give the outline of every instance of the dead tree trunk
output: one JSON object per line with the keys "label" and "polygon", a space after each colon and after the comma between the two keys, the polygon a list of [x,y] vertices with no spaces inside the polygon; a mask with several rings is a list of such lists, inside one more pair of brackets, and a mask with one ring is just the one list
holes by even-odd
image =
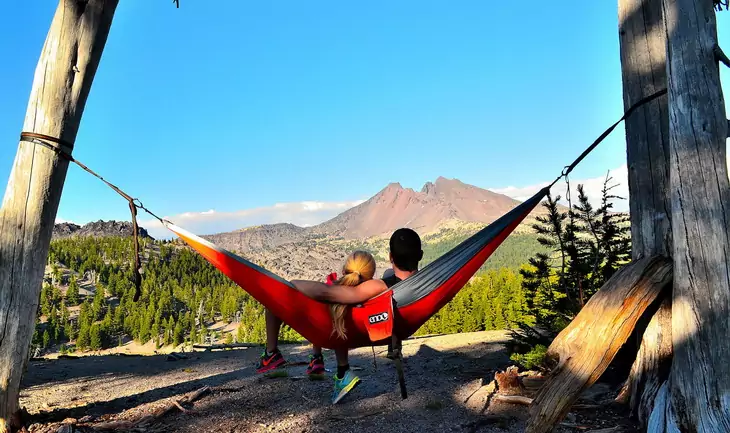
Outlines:
{"label": "dead tree trunk", "polygon": [[[669,197],[669,154],[667,97],[661,97],[640,108],[625,121],[626,135],[632,245],[633,260],[646,256],[660,255],[670,257],[672,252],[670,202]],[[618,0],[619,20],[619,33],[624,105],[626,109],[643,98],[667,87],[666,64],[666,37],[662,19],[662,0]]]}
{"label": "dead tree trunk", "polygon": [[[726,142],[728,127],[716,56],[717,32],[713,0],[663,0],[668,46],[668,76],[671,204],[675,267],[672,306],[672,336],[674,356],[665,403],[668,407],[655,407],[648,431],[715,432],[730,432],[730,344],[726,341],[730,331],[730,188],[726,163]],[[659,419],[662,412],[665,416],[663,424]]]}
{"label": "dead tree trunk", "polygon": [[[633,260],[656,255],[672,256],[671,221],[669,193],[669,123],[667,97],[657,99],[638,110],[625,121],[630,198],[630,210]],[[666,33],[664,28],[662,12],[662,0],[618,0],[620,53],[621,57],[624,107],[628,108],[637,101],[667,87],[666,56]],[[645,426],[659,387],[667,379],[671,358],[671,304],[669,300],[670,293],[664,293],[668,301],[663,301],[659,311],[641,335],[640,328],[634,331],[634,338],[640,339],[639,350],[622,395],[623,400],[629,399],[633,415]]]}
{"label": "dead tree trunk", "polygon": [[[68,165],[67,161],[48,148],[28,142],[20,142],[0,213],[0,390],[0,433],[19,428],[17,418],[19,385],[27,358],[35,323],[35,318],[44,268],[52,231]],[[118,0],[61,0],[50,27],[36,70],[23,130],[51,136],[70,144],[74,143],[88,94],[104,48]]]}

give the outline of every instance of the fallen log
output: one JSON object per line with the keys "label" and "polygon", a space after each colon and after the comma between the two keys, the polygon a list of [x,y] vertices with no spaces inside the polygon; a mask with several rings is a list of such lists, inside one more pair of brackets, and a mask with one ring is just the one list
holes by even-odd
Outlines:
{"label": "fallen log", "polygon": [[[507,403],[516,404],[529,405],[533,403],[533,399],[529,397],[516,395],[502,395],[498,394],[494,396],[495,400]],[[571,410],[593,410],[603,408],[608,404],[575,404],[571,406]]]}
{"label": "fallen log", "polygon": [[672,262],[663,256],[639,259],[621,269],[595,294],[571,323],[556,338],[548,349],[547,355],[556,365],[530,406],[530,417],[525,433],[548,433],[565,416],[582,391],[597,381],[621,347],[627,340],[644,311],[656,300],[662,289],[673,281]]}
{"label": "fallen log", "polygon": [[193,345],[193,349],[205,349],[205,351],[219,350],[241,348],[248,348],[261,347],[263,344],[251,343],[233,343],[231,344],[224,344],[202,345]]}

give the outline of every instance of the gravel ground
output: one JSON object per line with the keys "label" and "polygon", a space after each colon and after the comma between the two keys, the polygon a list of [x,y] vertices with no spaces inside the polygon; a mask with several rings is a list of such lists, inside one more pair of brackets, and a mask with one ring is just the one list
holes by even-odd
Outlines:
{"label": "gravel ground", "polygon": [[[371,431],[441,433],[450,431],[469,432],[522,432],[527,415],[527,407],[493,402],[486,408],[487,388],[483,386],[492,380],[496,371],[504,369],[511,364],[505,346],[509,340],[505,332],[490,331],[412,339],[404,342],[405,370],[408,398],[401,399],[394,365],[385,356],[385,348],[375,348],[375,368],[371,347],[351,351],[351,365],[363,382],[334,407],[330,402],[332,387],[331,372],[323,381],[312,381],[305,377],[306,362],[309,349],[308,345],[282,345],[281,349],[288,361],[295,364],[287,369],[289,377],[266,378],[254,372],[260,349],[187,353],[188,359],[167,362],[167,356],[93,356],[30,362],[24,379],[20,402],[30,414],[31,432],[57,431],[59,423],[65,419],[90,417],[97,422],[139,418],[166,404],[173,397],[177,399],[204,386],[210,386],[212,392],[186,406],[189,411],[183,414],[177,409],[136,431],[155,432],[340,432]],[[559,427],[556,432],[572,432],[624,425],[631,431],[624,412],[603,408],[599,411],[578,411],[571,413],[566,421],[581,428]],[[327,369],[335,368],[334,353],[325,351]],[[75,431],[91,431],[79,425]]]}

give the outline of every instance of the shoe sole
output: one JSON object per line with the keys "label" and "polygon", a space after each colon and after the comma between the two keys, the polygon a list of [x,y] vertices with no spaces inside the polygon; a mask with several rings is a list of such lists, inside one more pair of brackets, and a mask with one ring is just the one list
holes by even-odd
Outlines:
{"label": "shoe sole", "polygon": [[353,381],[340,391],[335,400],[333,400],[332,405],[336,404],[346,395],[351,391],[358,385],[360,384],[360,379],[356,377]]}
{"label": "shoe sole", "polygon": [[275,363],[265,367],[257,369],[257,373],[265,373],[286,366],[286,362],[287,361],[283,360],[281,362]]}

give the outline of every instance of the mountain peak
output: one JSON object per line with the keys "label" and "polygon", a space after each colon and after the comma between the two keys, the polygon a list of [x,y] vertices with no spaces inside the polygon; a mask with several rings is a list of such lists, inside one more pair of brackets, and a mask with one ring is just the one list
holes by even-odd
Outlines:
{"label": "mountain peak", "polygon": [[409,227],[421,233],[426,233],[435,229],[444,221],[456,219],[469,222],[490,223],[516,206],[519,202],[509,197],[466,184],[457,179],[450,179],[440,176],[433,182],[426,182],[418,193],[410,188],[403,188],[400,183],[392,182],[372,198],[326,222],[312,228],[315,233],[335,234],[347,238],[364,238],[385,234],[402,227]]}

